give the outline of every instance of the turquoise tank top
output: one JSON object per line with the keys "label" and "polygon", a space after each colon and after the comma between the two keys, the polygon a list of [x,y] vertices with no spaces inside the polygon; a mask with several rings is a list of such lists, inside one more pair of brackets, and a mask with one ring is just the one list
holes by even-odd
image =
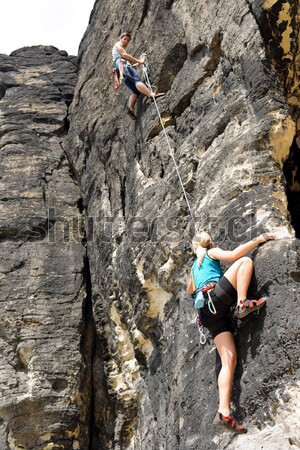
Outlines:
{"label": "turquoise tank top", "polygon": [[203,259],[202,263],[200,267],[197,266],[198,259],[195,260],[192,267],[192,270],[195,286],[197,290],[209,282],[214,281],[218,282],[221,277],[223,276],[223,272],[221,268],[220,261],[210,258],[208,254],[206,254]]}

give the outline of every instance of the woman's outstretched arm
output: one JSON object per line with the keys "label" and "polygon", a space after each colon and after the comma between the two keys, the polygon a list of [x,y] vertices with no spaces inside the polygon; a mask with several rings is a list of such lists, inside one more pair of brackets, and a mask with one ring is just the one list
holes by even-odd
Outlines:
{"label": "woman's outstretched arm", "polygon": [[240,258],[248,253],[260,244],[266,242],[266,241],[275,239],[275,235],[265,233],[239,246],[231,251],[226,251],[219,248],[212,248],[208,250],[208,254],[211,258],[222,261],[227,262],[233,262]]}

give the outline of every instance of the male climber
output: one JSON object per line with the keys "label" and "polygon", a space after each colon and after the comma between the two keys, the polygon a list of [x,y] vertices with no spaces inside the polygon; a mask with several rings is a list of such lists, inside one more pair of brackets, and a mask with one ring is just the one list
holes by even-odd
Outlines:
{"label": "male climber", "polygon": [[129,98],[128,107],[128,113],[132,119],[136,119],[134,111],[134,107],[137,99],[141,93],[151,99],[161,97],[165,95],[164,93],[151,93],[150,89],[142,82],[139,75],[130,63],[136,64],[144,64],[144,60],[135,58],[127,53],[126,49],[131,39],[130,33],[126,32],[122,33],[119,41],[114,46],[112,50],[113,64],[113,68],[116,70],[119,80],[123,75],[125,84],[132,92]]}

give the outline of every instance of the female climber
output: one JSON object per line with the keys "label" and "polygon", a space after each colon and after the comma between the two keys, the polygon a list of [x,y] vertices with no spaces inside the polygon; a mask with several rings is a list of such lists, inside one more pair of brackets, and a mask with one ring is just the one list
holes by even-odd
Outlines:
{"label": "female climber", "polygon": [[[193,238],[192,246],[194,252],[197,256],[193,264],[191,273],[187,288],[187,292],[192,295],[196,292],[204,295],[202,306],[200,310],[201,322],[211,333],[221,360],[221,369],[218,377],[219,399],[219,407],[213,423],[216,427],[225,429],[235,433],[246,433],[247,429],[242,425],[238,424],[230,412],[230,402],[234,373],[237,361],[236,348],[228,316],[231,306],[236,304],[235,314],[238,318],[242,318],[252,312],[261,308],[266,303],[266,298],[255,300],[246,298],[253,270],[253,261],[245,255],[257,246],[275,238],[273,235],[265,233],[231,251],[227,251],[213,246],[212,238],[207,232],[202,232]],[[220,261],[233,263],[224,274],[221,268]]]}

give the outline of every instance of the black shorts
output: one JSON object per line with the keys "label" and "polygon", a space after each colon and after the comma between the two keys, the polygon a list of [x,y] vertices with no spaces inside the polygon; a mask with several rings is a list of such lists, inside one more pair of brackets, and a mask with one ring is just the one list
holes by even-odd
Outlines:
{"label": "black shorts", "polygon": [[210,292],[211,298],[213,302],[216,312],[214,315],[209,309],[208,305],[206,305],[200,310],[201,320],[202,324],[208,329],[214,338],[219,334],[226,331],[233,332],[231,325],[228,315],[230,310],[231,306],[235,304],[237,299],[237,291],[228,280],[224,275],[216,285],[214,290]]}

